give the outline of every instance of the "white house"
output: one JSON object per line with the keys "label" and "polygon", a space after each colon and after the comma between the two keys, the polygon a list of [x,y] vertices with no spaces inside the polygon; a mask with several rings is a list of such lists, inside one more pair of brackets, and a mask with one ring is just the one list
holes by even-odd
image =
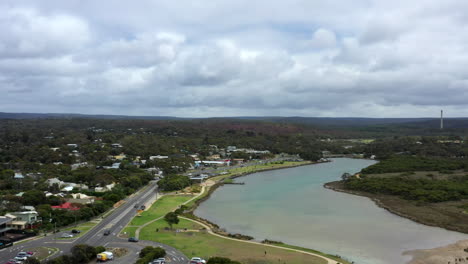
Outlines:
{"label": "white house", "polygon": [[159,159],[166,159],[170,157],[167,156],[158,155],[154,156],[150,156],[149,158],[150,160]]}

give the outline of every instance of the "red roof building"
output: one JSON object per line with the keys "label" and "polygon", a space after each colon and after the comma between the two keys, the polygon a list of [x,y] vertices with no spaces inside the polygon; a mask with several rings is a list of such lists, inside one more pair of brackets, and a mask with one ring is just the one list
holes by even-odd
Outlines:
{"label": "red roof building", "polygon": [[79,210],[80,208],[76,206],[71,203],[67,202],[64,203],[58,206],[50,206],[54,209],[62,209],[74,211]]}

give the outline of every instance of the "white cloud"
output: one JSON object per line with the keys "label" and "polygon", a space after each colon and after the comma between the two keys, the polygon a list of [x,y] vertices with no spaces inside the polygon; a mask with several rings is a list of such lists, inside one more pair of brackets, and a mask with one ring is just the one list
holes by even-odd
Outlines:
{"label": "white cloud", "polygon": [[336,38],[335,33],[326,29],[320,28],[314,32],[313,37],[310,44],[314,48],[321,49],[330,48],[334,48],[336,45]]}
{"label": "white cloud", "polygon": [[115,1],[50,1],[6,0],[0,7],[0,93],[0,111],[69,112],[119,114],[201,116],[272,115],[343,116],[427,116],[442,107],[454,115],[468,115],[468,109],[461,107],[467,100],[468,35],[464,1],[421,0],[416,3],[400,0],[390,2],[374,0],[342,1],[243,1],[142,1],[138,4]]}

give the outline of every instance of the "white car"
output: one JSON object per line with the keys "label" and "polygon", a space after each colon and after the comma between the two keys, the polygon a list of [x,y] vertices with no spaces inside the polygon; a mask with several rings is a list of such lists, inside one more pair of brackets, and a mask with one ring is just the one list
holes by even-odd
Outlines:
{"label": "white car", "polygon": [[206,262],[205,260],[199,257],[192,257],[192,258],[189,263],[190,264],[205,264]]}
{"label": "white car", "polygon": [[75,236],[72,234],[68,233],[64,233],[60,236],[63,238],[72,238]]}
{"label": "white car", "polygon": [[25,252],[19,252],[15,258],[13,258],[17,261],[24,261],[28,258],[28,254]]}

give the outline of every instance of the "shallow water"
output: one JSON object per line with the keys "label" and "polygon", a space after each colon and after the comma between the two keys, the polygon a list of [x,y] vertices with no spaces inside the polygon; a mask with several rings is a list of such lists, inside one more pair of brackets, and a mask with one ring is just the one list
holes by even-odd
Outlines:
{"label": "shallow water", "polygon": [[282,241],[286,243],[315,249],[328,253],[340,255],[359,264],[391,264],[406,263],[410,258],[401,254],[408,250],[432,248],[453,243],[459,240],[468,239],[468,235],[433,227],[425,226],[395,215],[377,206],[368,198],[337,192],[323,188],[323,183],[338,180],[344,172],[354,173],[374,163],[374,161],[342,158],[329,163],[258,173],[235,179],[239,182],[245,182],[245,185],[225,185],[214,192],[211,197],[196,210],[195,214],[211,221],[230,232],[250,235],[259,240],[268,239]]}

